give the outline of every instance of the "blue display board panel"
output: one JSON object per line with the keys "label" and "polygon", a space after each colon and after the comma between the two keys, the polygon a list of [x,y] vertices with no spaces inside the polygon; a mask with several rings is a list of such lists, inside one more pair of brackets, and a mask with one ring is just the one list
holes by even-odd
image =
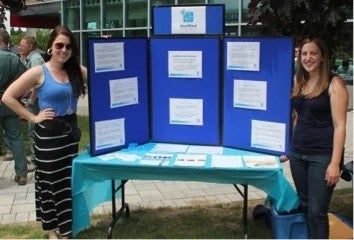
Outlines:
{"label": "blue display board panel", "polygon": [[[269,153],[276,155],[287,153],[289,149],[291,130],[291,100],[290,100],[293,76],[293,52],[294,44],[292,38],[238,38],[225,38],[223,43],[224,47],[224,82],[223,127],[222,141],[224,146],[233,147],[252,151]],[[227,57],[228,51],[228,43],[237,43],[239,42],[250,43],[259,42],[259,71],[254,71],[249,69],[245,70],[240,68],[236,70],[228,67]],[[265,82],[266,88],[265,96],[266,98],[266,105],[265,109],[259,109],[251,107],[247,108],[235,105],[234,84],[240,80],[252,81]],[[240,53],[232,53],[235,54],[240,54],[244,57],[248,54],[246,50],[240,48]],[[244,96],[244,100],[256,98],[260,91],[252,96]],[[240,88],[245,94],[247,90]],[[237,93],[239,98],[242,94]],[[279,138],[274,138],[274,136],[279,136]]]}
{"label": "blue display board panel", "polygon": [[[148,42],[147,38],[115,38],[109,39],[95,38],[93,39],[88,39],[88,86],[89,108],[90,138],[90,153],[92,156],[115,151],[125,148],[131,144],[139,144],[148,142],[150,138],[149,133],[148,94]],[[111,95],[112,82],[119,83],[118,81],[124,81],[132,78],[137,80],[137,87],[136,87],[138,99],[131,104],[123,104],[117,107],[111,103],[115,101],[120,98],[125,99],[126,96],[118,95],[112,100],[112,96],[118,91],[114,89]],[[106,123],[110,121],[114,122],[117,120],[123,120],[125,141],[118,143],[111,144],[108,138],[108,144],[105,145],[104,134],[95,134],[99,131],[97,128],[98,124]],[[120,55],[123,55],[123,67],[118,66],[118,69],[108,70],[103,67],[99,68],[97,64],[114,66],[115,61],[113,61],[115,56],[109,51],[111,46],[116,48],[117,43],[123,50]],[[106,129],[108,135],[115,131],[117,126],[112,125],[112,132]],[[106,54],[101,51],[95,50],[99,46],[107,52]],[[126,88],[127,93],[131,90]],[[99,56],[95,56],[95,51]],[[135,83],[134,80],[129,82]],[[107,53],[107,60],[105,57]]]}
{"label": "blue display board panel", "polygon": [[[171,13],[172,8],[181,8],[185,7],[189,9],[193,9],[193,7],[199,7],[201,6],[206,8],[206,17],[205,22],[206,26],[206,30],[205,35],[224,35],[224,28],[225,4],[209,4],[207,5],[178,5],[154,6],[152,9],[152,25],[153,35],[169,35],[173,34],[172,31],[172,22],[171,24],[172,11]],[[189,33],[194,35],[196,33]]]}
{"label": "blue display board panel", "polygon": [[[216,37],[212,37],[170,38],[154,37],[150,40],[151,76],[152,106],[152,141],[161,142],[196,144],[216,145],[220,144],[220,108],[221,104],[220,89],[220,74],[221,70],[220,43],[220,39]],[[202,72],[202,77],[196,78],[169,77],[169,58],[168,56],[171,51],[180,51],[184,52],[192,51],[201,52]],[[175,124],[170,124],[170,103],[171,99],[191,99],[199,101],[202,100],[203,109],[202,114],[202,125]]]}

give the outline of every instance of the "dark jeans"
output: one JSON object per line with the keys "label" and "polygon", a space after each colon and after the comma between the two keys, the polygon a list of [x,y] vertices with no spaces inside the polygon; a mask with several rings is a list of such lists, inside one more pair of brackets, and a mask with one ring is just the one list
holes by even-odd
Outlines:
{"label": "dark jeans", "polygon": [[290,165],[291,171],[298,195],[300,199],[302,209],[305,215],[309,234],[309,238],[322,239],[329,239],[329,224],[328,215],[329,205],[334,187],[328,187],[325,178],[327,168],[331,160],[331,156],[311,155],[304,155],[292,152],[290,155]]}

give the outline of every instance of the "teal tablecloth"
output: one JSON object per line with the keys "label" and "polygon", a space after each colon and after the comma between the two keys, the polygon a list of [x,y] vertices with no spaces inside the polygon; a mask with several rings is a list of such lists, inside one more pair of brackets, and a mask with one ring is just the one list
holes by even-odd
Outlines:
{"label": "teal tablecloth", "polygon": [[[178,153],[174,153],[174,156],[167,166],[159,166],[143,165],[136,161],[123,161],[119,159],[104,161],[97,157],[91,157],[87,151],[80,153],[74,160],[72,170],[73,219],[73,235],[75,236],[82,230],[90,225],[90,214],[95,207],[99,204],[111,200],[111,179],[120,180],[130,180],[135,179],[181,181],[196,181],[218,183],[241,184],[246,184],[251,185],[266,192],[273,205],[278,212],[288,212],[299,206],[299,202],[296,192],[287,180],[278,161],[278,168],[211,168],[211,154],[207,155],[206,163],[204,167],[186,167],[174,166],[174,161]],[[143,145],[128,148],[120,151],[120,153],[128,153],[143,156],[151,150],[155,145],[155,143],[148,143]],[[237,155],[241,156],[250,155],[267,155],[258,153],[223,147],[223,155]]]}

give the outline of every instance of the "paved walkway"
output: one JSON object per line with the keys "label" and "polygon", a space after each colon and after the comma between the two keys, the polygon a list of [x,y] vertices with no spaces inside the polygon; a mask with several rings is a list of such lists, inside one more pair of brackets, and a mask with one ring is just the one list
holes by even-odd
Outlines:
{"label": "paved walkway", "polygon": [[[154,208],[164,206],[184,206],[210,204],[226,202],[242,201],[241,197],[232,185],[197,182],[163,181],[138,181],[134,180],[127,183],[126,188],[126,201],[129,205],[131,210],[141,207],[145,207]],[[4,161],[0,160],[0,224],[16,223],[32,221],[35,221],[34,192],[34,173],[28,175],[29,183],[24,186],[19,186],[13,181],[14,175],[14,170],[13,161]],[[353,160],[353,153],[352,149],[353,143],[353,121],[353,112],[348,112],[348,132],[345,157],[346,162]],[[249,199],[264,199],[267,195],[262,191],[251,186],[249,188]],[[106,213],[110,212],[110,202],[101,205],[95,208],[94,213]],[[352,182],[346,182],[341,179],[336,189],[345,188],[352,188]],[[290,182],[292,183],[289,167],[289,162],[283,164],[284,172]],[[79,113],[83,110],[83,114],[87,113],[87,108],[79,109]]]}

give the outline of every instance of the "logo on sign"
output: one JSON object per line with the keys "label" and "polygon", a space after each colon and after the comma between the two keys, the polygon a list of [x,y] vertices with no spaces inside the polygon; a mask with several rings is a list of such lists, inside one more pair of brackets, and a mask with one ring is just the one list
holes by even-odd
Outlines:
{"label": "logo on sign", "polygon": [[182,10],[181,13],[181,14],[183,17],[183,22],[186,23],[192,23],[194,20],[194,13],[191,11]]}

